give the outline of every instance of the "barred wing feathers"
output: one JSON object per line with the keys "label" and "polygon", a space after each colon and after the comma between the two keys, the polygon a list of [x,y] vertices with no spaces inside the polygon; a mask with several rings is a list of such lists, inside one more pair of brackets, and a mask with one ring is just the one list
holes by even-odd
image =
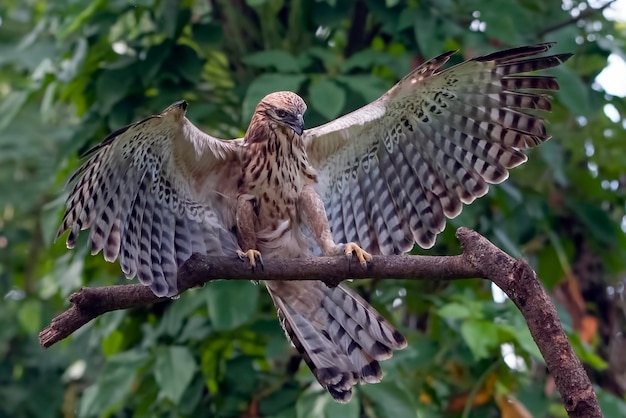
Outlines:
{"label": "barred wing feathers", "polygon": [[230,231],[229,207],[228,198],[236,189],[236,180],[231,170],[241,169],[238,163],[239,140],[223,141],[203,133],[185,117],[186,102],[177,102],[160,113],[116,131],[85,154],[90,157],[70,179],[74,185],[68,199],[63,221],[56,238],[69,230],[66,243],[68,248],[73,248],[80,231],[91,228],[88,240],[93,255],[103,251],[106,260],[112,262],[119,258],[122,271],[130,279],[136,276],[158,296],[174,296],[177,292],[177,269],[195,252],[216,255],[230,254],[238,248],[235,236]]}
{"label": "barred wing feathers", "polygon": [[548,50],[554,44],[546,43],[507,50],[472,59],[447,69],[441,69],[453,53],[449,52],[426,62],[409,74],[379,99],[349,114],[316,128],[305,131],[305,142],[309,158],[319,171],[317,190],[324,201],[334,239],[339,242],[355,241],[368,251],[385,254],[401,253],[410,250],[415,242],[426,249],[434,245],[436,235],[444,229],[446,217],[453,218],[461,212],[463,203],[468,204],[487,193],[489,183],[500,183],[508,177],[508,170],[526,161],[526,155],[519,150],[533,147],[549,139],[542,119],[535,110],[551,110],[550,98],[541,91],[558,90],[556,79],[548,76],[524,74],[557,66],[569,58],[570,54],[535,56]]}

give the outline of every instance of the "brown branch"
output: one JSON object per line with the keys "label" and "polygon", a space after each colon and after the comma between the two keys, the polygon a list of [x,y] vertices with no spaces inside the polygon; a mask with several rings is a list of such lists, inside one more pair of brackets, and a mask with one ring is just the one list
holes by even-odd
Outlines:
{"label": "brown branch", "polygon": [[531,267],[524,260],[516,260],[503,252],[485,238],[475,232],[461,227],[457,232],[457,237],[462,243],[466,260],[480,272],[480,276],[490,280],[503,290],[520,310],[541,353],[561,395],[566,410],[570,418],[598,418],[603,416],[589,379],[582,365],[576,356],[563,330],[555,308]]}
{"label": "brown branch", "polygon": [[593,8],[589,7],[578,15],[569,19],[551,26],[545,28],[538,33],[538,38],[541,38],[550,33],[576,23],[582,20],[589,18],[600,11],[600,14],[603,10],[611,6],[616,0],[611,0],[598,8]]}
{"label": "brown branch", "polygon": [[349,57],[364,48],[366,37],[366,26],[368,11],[367,6],[363,0],[357,0],[354,4],[351,19],[351,24],[349,29],[347,42],[345,50],[345,56]]}
{"label": "brown branch", "polygon": [[[215,279],[244,280],[322,280],[329,285],[335,285],[346,279],[376,278],[381,279],[429,279],[446,280],[478,277],[488,279],[500,287],[512,300],[522,313],[561,395],[566,409],[570,418],[598,418],[603,417],[590,381],[574,352],[562,328],[555,309],[532,269],[525,261],[513,259],[479,234],[466,228],[460,228],[457,232],[457,237],[464,247],[463,254],[455,256],[374,256],[372,263],[367,269],[363,269],[356,263],[347,263],[343,257],[326,257],[299,259],[272,259],[266,261],[264,270],[251,271],[247,264],[225,257],[209,257],[196,254],[180,268],[178,281],[181,292]],[[48,347],[68,336],[85,324],[105,312],[154,303],[162,299],[154,296],[148,288],[138,284],[94,288],[83,288],[71,296],[72,307],[52,320],[51,324],[40,333],[40,345]]]}

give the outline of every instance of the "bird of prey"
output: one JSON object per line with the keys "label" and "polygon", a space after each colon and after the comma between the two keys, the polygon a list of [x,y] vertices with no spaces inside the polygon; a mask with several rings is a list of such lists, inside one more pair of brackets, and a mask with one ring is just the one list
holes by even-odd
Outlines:
{"label": "bird of prey", "polygon": [[[463,206],[486,194],[490,183],[500,183],[508,177],[508,170],[527,161],[523,151],[550,139],[537,110],[550,111],[550,98],[545,92],[559,89],[554,77],[527,74],[559,65],[569,58],[570,54],[542,56],[552,46],[551,42],[500,51],[442,69],[454,52],[445,53],[420,65],[377,100],[353,112],[316,128],[304,130],[305,101],[292,91],[268,94],[257,106],[243,139],[221,140],[202,132],[185,117],[187,102],[176,102],[160,113],[115,131],[86,154],[89,158],[75,174],[59,236],[68,230],[67,248],[74,247],[79,231],[90,228],[89,243],[93,255],[103,251],[106,261],[118,260],[127,278],[137,277],[158,296],[177,295],[177,269],[194,253],[238,256],[253,266],[264,258],[316,255],[355,255],[364,266],[371,258],[370,253],[387,255],[407,252],[416,244],[429,249],[449,218],[459,215]],[[339,402],[349,401],[354,384],[379,382],[383,375],[378,361],[390,358],[394,350],[406,347],[406,339],[368,303],[347,286],[330,287],[315,281],[266,281],[284,330],[321,385]]]}

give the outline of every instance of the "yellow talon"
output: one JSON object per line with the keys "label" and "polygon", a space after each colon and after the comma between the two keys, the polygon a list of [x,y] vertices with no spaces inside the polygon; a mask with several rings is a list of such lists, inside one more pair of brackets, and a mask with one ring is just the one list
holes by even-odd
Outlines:
{"label": "yellow talon", "polygon": [[346,244],[344,252],[347,257],[352,257],[353,252],[356,255],[362,267],[366,267],[368,262],[372,261],[372,256],[361,248],[354,242],[350,242]]}
{"label": "yellow talon", "polygon": [[262,269],[263,267],[263,260],[260,252],[253,249],[246,250],[248,251],[236,250],[237,254],[242,261],[248,260],[253,270],[257,267],[257,259]]}

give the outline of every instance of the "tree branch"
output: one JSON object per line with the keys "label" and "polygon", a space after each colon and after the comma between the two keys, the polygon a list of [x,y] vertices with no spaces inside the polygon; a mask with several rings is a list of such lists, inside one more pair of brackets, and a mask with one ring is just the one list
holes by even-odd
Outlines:
{"label": "tree branch", "polygon": [[357,0],[354,4],[352,12],[351,23],[348,34],[347,44],[345,50],[345,56],[348,57],[361,50],[365,46],[366,34],[366,24],[368,12],[367,5],[361,0]]}
{"label": "tree branch", "polygon": [[545,28],[538,33],[537,37],[541,38],[548,34],[563,28],[570,25],[575,24],[579,21],[592,17],[596,13],[601,12],[605,9],[611,6],[616,0],[611,0],[598,8],[593,8],[589,7],[578,15],[567,20]]}
{"label": "tree branch", "polygon": [[[484,277],[499,286],[512,300],[522,313],[561,395],[566,410],[570,418],[598,418],[603,417],[589,379],[574,352],[562,328],[555,309],[532,269],[525,261],[512,258],[476,232],[461,227],[456,234],[464,249],[463,254],[455,256],[374,256],[372,263],[367,269],[362,269],[357,262],[347,263],[343,257],[323,257],[299,259],[268,259],[263,270],[251,271],[248,265],[228,257],[209,257],[196,254],[180,268],[178,280],[181,293],[190,288],[200,286],[209,281],[217,279],[238,280],[322,280],[330,286],[336,285],[346,279],[376,278],[381,279],[427,279],[446,280]],[[39,335],[41,346],[48,347],[68,336],[88,322],[106,312],[154,303],[165,299],[154,296],[148,287],[138,284],[93,288],[83,288],[71,296],[72,307],[55,318]]]}

